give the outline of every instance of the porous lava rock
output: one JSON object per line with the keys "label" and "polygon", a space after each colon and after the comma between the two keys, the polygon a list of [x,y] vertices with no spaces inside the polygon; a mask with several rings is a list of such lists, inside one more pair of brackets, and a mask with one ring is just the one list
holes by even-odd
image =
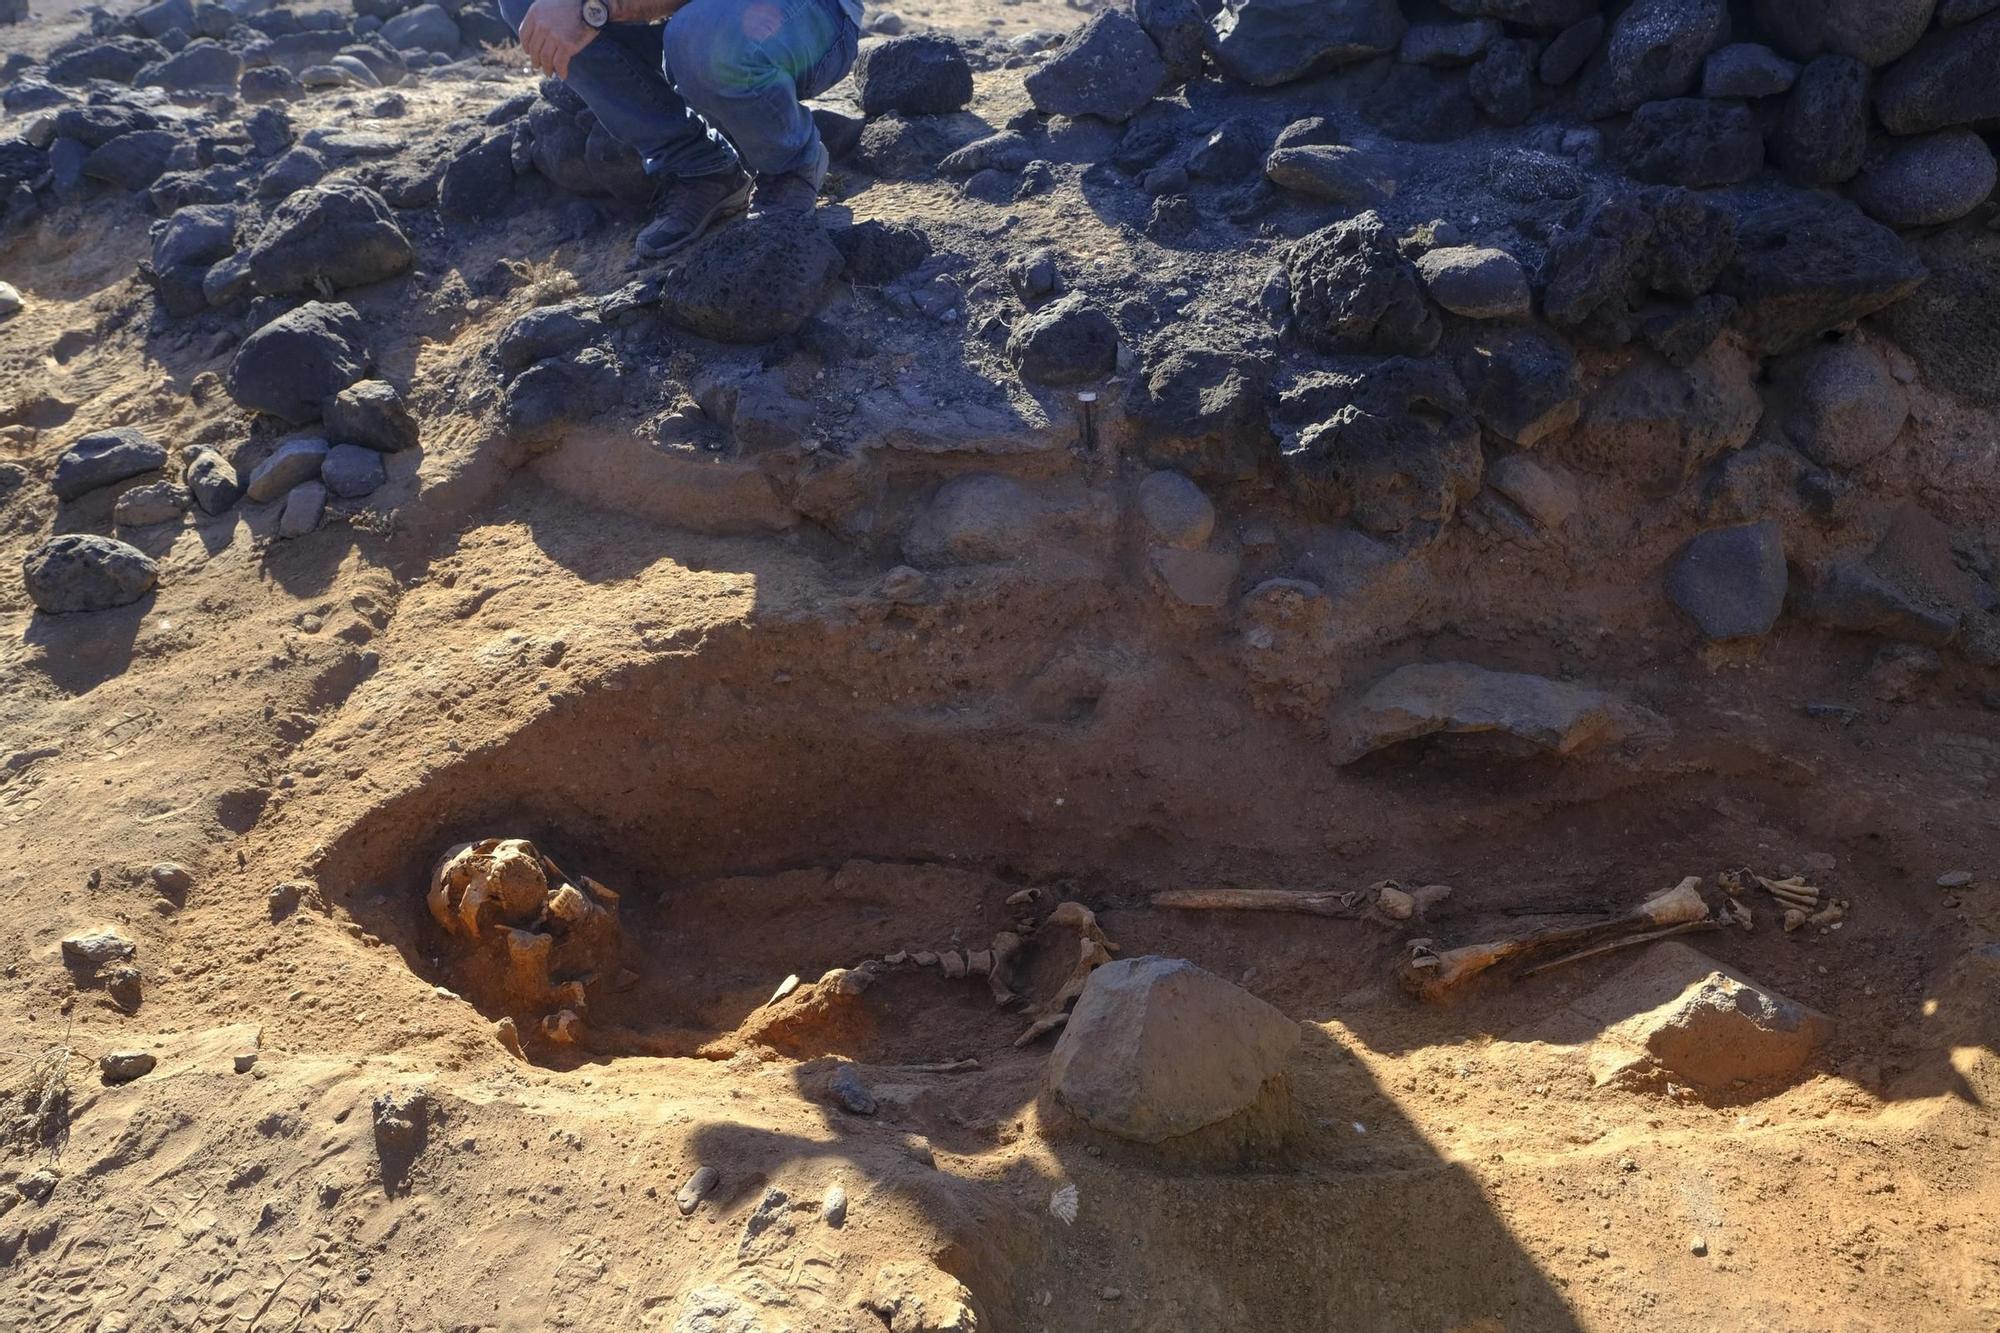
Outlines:
{"label": "porous lava rock", "polygon": [[247,249],[251,281],[258,293],[278,295],[332,291],[375,283],[403,272],[414,263],[414,250],[380,193],[359,184],[342,181],[318,186],[291,195],[275,207],[261,234]]}
{"label": "porous lava rock", "polygon": [[52,537],[29,551],[23,562],[24,585],[31,601],[41,612],[60,614],[106,610],[135,603],[155,587],[159,567],[150,557],[126,543],[98,535],[73,533]]}
{"label": "porous lava rock", "polygon": [[248,410],[267,413],[289,422],[305,422],[318,416],[322,402],[364,376],[369,365],[365,324],[351,305],[313,301],[278,317],[249,335],[240,346],[224,383],[233,400]]}
{"label": "porous lava rock", "polygon": [[1371,211],[1330,225],[1304,237],[1289,249],[1285,263],[1294,328],[1300,339],[1318,350],[1338,354],[1428,355],[1438,344],[1443,329],[1440,316],[1425,294],[1416,269],[1401,252],[1381,215]]}
{"label": "porous lava rock", "polygon": [[798,331],[822,308],[843,268],[840,251],[811,215],[779,212],[753,217],[713,233],[686,252],[663,291],[661,309],[666,320],[687,331],[720,342],[746,344],[763,343]]}

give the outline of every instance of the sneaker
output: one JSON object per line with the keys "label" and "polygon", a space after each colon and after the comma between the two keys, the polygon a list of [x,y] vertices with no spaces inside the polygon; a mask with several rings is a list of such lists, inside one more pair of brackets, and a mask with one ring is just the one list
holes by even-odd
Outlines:
{"label": "sneaker", "polygon": [[665,259],[696,241],[718,222],[744,210],[750,198],[750,180],[739,168],[702,176],[681,178],[669,187],[660,215],[639,233],[634,247],[642,260]]}
{"label": "sneaker", "polygon": [[830,157],[823,143],[815,140],[814,146],[815,156],[805,168],[778,175],[758,175],[750,210],[756,214],[780,212],[811,213],[830,165]]}

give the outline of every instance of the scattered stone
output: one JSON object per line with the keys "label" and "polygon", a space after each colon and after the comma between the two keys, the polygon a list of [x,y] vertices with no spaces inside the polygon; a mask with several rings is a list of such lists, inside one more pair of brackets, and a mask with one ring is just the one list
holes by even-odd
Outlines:
{"label": "scattered stone", "polygon": [[1483,467],[1479,429],[1457,380],[1441,362],[1398,358],[1377,366],[1326,419],[1303,430],[1284,456],[1290,477],[1304,499],[1330,519],[1344,514],[1365,531],[1387,535],[1413,530],[1434,534],[1479,490]]}
{"label": "scattered stone", "polygon": [[1836,560],[1823,569],[1816,579],[1794,590],[1792,609],[1801,618],[1834,629],[1869,634],[1936,647],[1949,643],[1959,630],[1959,613],[1924,602],[1856,560]]}
{"label": "scattered stone", "polygon": [[114,508],[114,523],[121,528],[144,527],[178,520],[190,508],[191,498],[186,488],[177,482],[161,481],[132,488],[119,496]]}
{"label": "scattered stone", "polygon": [[1937,887],[1948,890],[1956,890],[1968,888],[1972,885],[1975,877],[1970,870],[1952,870],[1941,874],[1934,880]]}
{"label": "scattered stone", "polygon": [[703,1199],[713,1192],[720,1182],[720,1174],[713,1166],[702,1165],[698,1168],[679,1190],[676,1197],[677,1207],[683,1216],[691,1216]]}
{"label": "scattered stone", "polygon": [[1894,135],[1913,135],[2000,118],[2000,81],[1993,74],[2000,66],[2000,12],[1964,25],[1932,32],[1882,76],[1875,93],[1874,108],[1883,125]]}
{"label": "scattered stone", "polygon": [[1552,531],[1561,528],[1579,508],[1580,501],[1574,481],[1564,473],[1542,465],[1527,455],[1518,453],[1504,456],[1487,467],[1485,475],[1487,482],[1541,528]]}
{"label": "scattered stone", "polygon": [[409,9],[386,20],[381,31],[382,37],[399,50],[438,52],[449,56],[458,53],[462,39],[459,27],[445,9],[437,4],[426,3]]}
{"label": "scattered stone", "polygon": [[1171,465],[1200,479],[1247,480],[1277,458],[1277,445],[1265,403],[1270,376],[1266,357],[1218,345],[1212,333],[1199,339],[1166,338],[1155,342],[1126,406],[1137,433],[1136,442],[1149,460]]}
{"label": "scattered stone", "polygon": [[1536,80],[1537,62],[1542,51],[1535,41],[1519,38],[1507,38],[1496,42],[1468,72],[1467,91],[1475,105],[1497,124],[1511,126],[1522,124],[1533,111],[1541,95],[1541,89]]}
{"label": "scattered stone", "polygon": [[111,1051],[100,1057],[99,1064],[102,1077],[106,1084],[123,1084],[134,1080],[150,1072],[156,1067],[157,1059],[151,1052],[140,1050]]}
{"label": "scattered stone", "polygon": [[1736,43],[1721,48],[1709,56],[1704,65],[1701,92],[1704,97],[1723,99],[1752,99],[1782,94],[1792,87],[1800,72],[1800,66],[1767,47],[1756,43]]}
{"label": "scattered stone", "polygon": [[1536,675],[1491,671],[1466,662],[1418,663],[1396,669],[1372,685],[1345,713],[1338,730],[1336,762],[1350,763],[1383,748],[1438,734],[1500,733],[1536,749],[1568,757],[1656,737],[1668,730],[1664,719],[1612,695],[1589,688]]}
{"label": "scattered stone", "polygon": [[51,483],[54,494],[61,501],[73,501],[88,492],[163,468],[167,460],[167,450],[135,427],[120,427],[81,437],[60,454]]}
{"label": "scattered stone", "polygon": [[379,1094],[372,1102],[373,1129],[378,1151],[383,1158],[407,1157],[423,1147],[431,1109],[431,1096],[420,1087]]}
{"label": "scattered stone", "polygon": [[1082,385],[1102,378],[1115,370],[1118,352],[1118,332],[1108,317],[1079,293],[1072,293],[1018,319],[1007,344],[1007,355],[1023,378],[1032,382],[1052,386]]}
{"label": "scattered stone", "polygon": [[38,1167],[22,1175],[15,1183],[16,1190],[23,1197],[38,1204],[45,1203],[52,1195],[61,1178],[60,1173],[51,1167]]}
{"label": "scattered stone", "polygon": [[1760,637],[1770,631],[1783,609],[1788,586],[1782,534],[1776,522],[1768,519],[1756,523],[1711,530],[1694,537],[1682,550],[1670,568],[1666,585],[1669,598],[1711,640]]}
{"label": "scattered stone", "polygon": [[132,958],[136,952],[136,945],[114,927],[105,926],[69,935],[60,942],[65,960],[75,966],[95,968]]}
{"label": "scattered stone", "polygon": [[1304,145],[1274,149],[1265,161],[1265,177],[1278,186],[1309,199],[1355,207],[1373,207],[1388,202],[1395,194],[1402,165],[1396,159],[1344,145]]}
{"label": "scattered stone", "polygon": [[1586,1018],[1606,1025],[1589,1058],[1593,1079],[1599,1084],[1663,1076],[1708,1090],[1723,1090],[1737,1083],[1785,1078],[1798,1072],[1833,1028],[1826,1016],[1747,979],[1677,940],[1653,944],[1642,959],[1573,1005]]}
{"label": "scattered stone", "polygon": [[419,442],[419,426],[393,385],[378,379],[366,379],[351,385],[327,400],[322,407],[322,418],[328,438],[335,443],[361,445],[387,454],[416,447]]}
{"label": "scattered stone", "polygon": [[174,132],[166,130],[139,130],[120,135],[90,152],[82,164],[82,175],[131,191],[144,190],[165,172],[181,140]]}
{"label": "scattered stone", "polygon": [[319,475],[327,492],[336,497],[350,499],[367,496],[382,486],[387,480],[382,453],[371,447],[349,444],[338,444],[327,450]]}
{"label": "scattered stone", "polygon": [[267,323],[248,336],[240,346],[225,381],[228,392],[240,406],[296,423],[314,419],[325,401],[364,376],[369,366],[364,324],[351,305],[312,301]]}
{"label": "scattered stone", "polygon": [[69,534],[53,537],[29,551],[23,562],[23,578],[29,598],[40,611],[53,614],[107,610],[137,602],[157,584],[158,566],[151,558],[124,542],[90,534]]}
{"label": "scattered stone", "polygon": [[1113,961],[1093,970],[1050,1058],[1046,1077],[1055,1094],[1091,1127],[1140,1143],[1159,1143],[1228,1119],[1257,1103],[1269,1083],[1280,1075],[1300,1040],[1298,1024],[1265,1002],[1185,960],[1153,956]]}
{"label": "scattered stone", "polygon": [[242,57],[235,51],[213,40],[201,39],[192,42],[165,60],[146,66],[134,78],[136,86],[156,86],[173,93],[230,93],[236,89],[243,67]]}
{"label": "scattered stone", "polygon": [[1403,257],[1381,216],[1371,211],[1315,231],[1292,245],[1285,261],[1295,329],[1301,339],[1318,350],[1334,354],[1428,355],[1437,346],[1442,330],[1441,318],[1425,296],[1415,268]]}
{"label": "scattered stone", "polygon": [[1213,611],[1229,605],[1242,560],[1231,551],[1191,550],[1161,546],[1148,550],[1149,566],[1158,586],[1169,598],[1183,606]]}
{"label": "scattered stone", "polygon": [[1137,493],[1139,511],[1148,531],[1151,544],[1189,550],[1205,547],[1214,530],[1215,508],[1198,485],[1177,471],[1160,470],[1148,474],[1140,483]]}
{"label": "scattered stone", "polygon": [[214,516],[228,511],[242,494],[242,485],[235,467],[214,450],[201,447],[187,465],[185,475],[186,484],[196,504],[205,515]]}
{"label": "scattered stone", "polygon": [[1538,64],[1538,75],[1545,84],[1556,87],[1567,84],[1580,73],[1601,42],[1605,28],[1605,19],[1601,14],[1590,13],[1565,28],[1550,41],[1544,50]]}
{"label": "scattered stone", "polygon": [[1405,33],[1397,57],[1405,63],[1438,66],[1461,66],[1473,64],[1504,33],[1500,23],[1491,18],[1477,18],[1453,22],[1423,22],[1412,24]]}
{"label": "scattered stone", "polygon": [[954,1278],[929,1264],[912,1260],[886,1264],[876,1273],[859,1304],[893,1333],[974,1333],[982,1326],[969,1291]]}
{"label": "scattered stone", "polygon": [[1780,419],[1787,439],[1807,457],[1825,466],[1846,470],[1863,467],[1890,449],[1910,414],[1906,393],[1873,345],[1858,336],[1816,343],[1772,366],[1771,375],[1780,400],[1788,405]]}
{"label": "scattered stone", "polygon": [[280,295],[364,286],[390,278],[412,267],[415,252],[380,194],[356,183],[339,181],[300,191],[281,202],[248,252],[252,282],[259,293]]}
{"label": "scattered stone", "polygon": [[1168,84],[1177,86],[1198,78],[1203,70],[1210,31],[1203,10],[1192,0],[1136,0],[1134,15],[1147,36],[1152,39],[1166,68]]}
{"label": "scattered stone", "polygon": [[1867,148],[1869,70],[1849,57],[1830,55],[1815,59],[1804,68],[1791,91],[1771,143],[1772,157],[1792,180],[1803,185],[1829,185],[1848,180],[1860,171]]}
{"label": "scattered stone", "polygon": [[90,43],[52,61],[46,73],[53,83],[70,86],[86,84],[96,80],[129,85],[142,68],[166,58],[169,53],[164,47],[151,40],[127,36],[116,36]]}
{"label": "scattered stone", "polygon": [[1605,46],[1584,75],[1578,91],[1584,111],[1592,120],[1631,110],[1646,102],[1679,97],[1691,88],[1708,55],[1722,46],[1730,34],[1730,21],[1727,0],[1638,0],[1613,19]]}
{"label": "scattered stone", "polygon": [[843,1062],[834,1072],[827,1085],[827,1095],[833,1103],[849,1113],[865,1116],[874,1115],[878,1109],[876,1100],[868,1091],[856,1067],[850,1063]]}
{"label": "scattered stone", "polygon": [[1811,4],[1792,0],[1756,0],[1754,14],[1757,25],[1788,55],[1805,62],[1825,52],[1850,57],[1867,66],[1884,66],[1910,51],[1929,26],[1937,0],[1812,0]]}
{"label": "scattered stone", "polygon": [[1645,103],[1635,110],[1619,139],[1618,153],[1629,175],[1649,184],[1703,188],[1742,182],[1753,178],[1764,166],[1765,140],[1748,108],[1740,103],[1694,98],[1679,98]]}
{"label": "scattered stone", "polygon": [[1980,135],[1969,129],[1953,129],[1926,136],[1891,141],[1867,157],[1852,187],[1852,197],[1869,215],[1893,227],[1916,227],[1943,224],[1968,215],[1991,197],[2000,178],[1994,154]]}
{"label": "scattered stone", "polygon": [[152,261],[154,268],[162,272],[185,265],[207,266],[227,256],[234,250],[237,210],[230,205],[208,204],[181,208],[163,223],[157,225],[153,238]]}
{"label": "scattered stone", "polygon": [[580,300],[533,310],[517,319],[502,332],[494,347],[503,371],[518,371],[538,361],[572,351],[602,334],[604,327],[599,313],[592,301]]}
{"label": "scattered stone", "polygon": [[1451,313],[1474,319],[1501,319],[1525,316],[1531,312],[1531,296],[1525,272],[1517,259],[1504,250],[1464,246],[1431,249],[1416,260],[1416,267],[1432,300]]}
{"label": "scattered stone", "polygon": [[1397,50],[1408,27],[1395,0],[1235,0],[1214,17],[1210,51],[1218,65],[1231,78],[1259,87],[1276,86]]}
{"label": "scattered stone", "polygon": [[1527,449],[1578,421],[1584,388],[1574,349],[1561,336],[1541,326],[1529,325],[1511,329],[1482,330],[1458,354],[1455,365],[1479,424],[1496,435]]}
{"label": "scattered stone", "polygon": [[10,318],[19,313],[24,307],[24,302],[18,290],[10,283],[0,282],[0,319]]}
{"label": "scattered stone", "polygon": [[1897,235],[1844,202],[1796,190],[1752,194],[1737,202],[1734,211],[1738,245],[1716,288],[1739,302],[1735,323],[1757,353],[1783,352],[1826,331],[1857,320],[1895,302],[1918,288],[1927,270]]}
{"label": "scattered stone", "polygon": [[440,176],[438,186],[438,211],[441,218],[466,222],[486,222],[500,215],[512,199],[515,187],[515,174],[513,166],[513,133],[501,132],[480,141],[453,159]]}
{"label": "scattered stone", "polygon": [[844,1225],[847,1213],[848,1203],[847,1193],[841,1185],[837,1183],[830,1186],[823,1198],[821,1206],[821,1216],[824,1223],[830,1227],[838,1228]]}
{"label": "scattered stone", "polygon": [[1105,8],[1069,37],[1059,49],[1024,80],[1024,86],[1036,109],[1046,115],[1091,116],[1122,124],[1146,106],[1167,82],[1167,69],[1156,46],[1137,21],[1121,10]]}
{"label": "scattered stone", "polygon": [[973,88],[971,68],[959,44],[946,37],[933,35],[898,36],[863,49],[854,66],[853,79],[863,116],[871,118],[890,112],[914,116],[947,114],[961,110],[972,100]]}
{"label": "scattered stone", "polygon": [[715,232],[687,251],[662,293],[662,312],[669,322],[689,332],[725,343],[763,343],[799,331],[822,307],[843,265],[840,252],[812,216],[792,213],[773,213],[753,217]]}
{"label": "scattered stone", "polygon": [[284,442],[268,457],[253,469],[247,485],[247,497],[254,503],[267,503],[286,495],[302,483],[318,477],[329,450],[327,441],[315,438],[295,438]]}
{"label": "scattered stone", "polygon": [[282,66],[271,65],[255,67],[245,70],[241,77],[238,92],[243,101],[253,105],[293,100],[304,95],[304,87],[290,70]]}

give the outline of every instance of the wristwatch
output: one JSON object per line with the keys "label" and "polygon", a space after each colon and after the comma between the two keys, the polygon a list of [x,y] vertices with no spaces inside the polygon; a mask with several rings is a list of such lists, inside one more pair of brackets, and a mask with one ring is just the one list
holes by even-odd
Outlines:
{"label": "wristwatch", "polygon": [[594,30],[602,30],[610,20],[610,10],[606,0],[581,0],[581,16],[584,23]]}

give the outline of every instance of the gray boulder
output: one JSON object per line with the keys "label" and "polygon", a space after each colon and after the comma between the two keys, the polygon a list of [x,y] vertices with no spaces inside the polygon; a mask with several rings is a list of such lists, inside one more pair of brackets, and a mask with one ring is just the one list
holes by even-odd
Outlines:
{"label": "gray boulder", "polygon": [[228,511],[240,497],[243,489],[237,470],[229,461],[213,449],[201,448],[187,462],[185,473],[186,484],[196,504],[205,515],[214,516]]}
{"label": "gray boulder", "polygon": [[378,378],[358,382],[334,395],[322,406],[322,416],[327,436],[337,443],[355,444],[386,453],[415,447],[419,441],[419,425],[393,386]]}
{"label": "gray boulder", "polygon": [[144,190],[163,174],[181,140],[173,131],[158,129],[143,129],[120,135],[92,151],[83,159],[82,172],[84,176],[128,190]]}
{"label": "gray boulder", "polygon": [[1727,0],[1638,0],[1613,20],[1605,46],[1585,72],[1580,92],[1584,112],[1593,119],[1629,111],[1646,102],[1682,96],[1692,87],[1708,55],[1725,44],[1731,31]]}
{"label": "gray boulder", "polygon": [[1523,38],[1504,38],[1495,42],[1467,73],[1467,91],[1473,103],[1495,123],[1511,126],[1523,123],[1534,110],[1542,91],[1535,75],[1542,49],[1537,42]]}
{"label": "gray boulder", "polygon": [[1500,23],[1492,18],[1476,18],[1453,22],[1424,22],[1412,24],[1406,31],[1397,56],[1405,63],[1439,66],[1461,66],[1473,64],[1504,33]]}
{"label": "gray boulder", "polygon": [[48,77],[52,83],[75,86],[98,80],[129,84],[143,67],[166,58],[169,52],[157,42],[133,36],[114,36],[84,45],[52,60],[48,68]]}
{"label": "gray boulder", "polygon": [[1816,341],[1796,354],[1773,363],[1771,374],[1782,428],[1789,441],[1807,457],[1824,466],[1847,471],[1867,465],[1892,447],[1910,413],[1906,393],[1872,345],[1857,336],[1835,341]]}
{"label": "gray boulder", "polygon": [[1110,319],[1081,293],[1072,293],[1018,319],[1007,343],[1008,357],[1023,378],[1036,383],[1059,386],[1081,384],[1101,379],[1115,370],[1119,336]]}
{"label": "gray boulder", "polygon": [[1756,351],[1767,354],[1784,351],[1829,330],[1856,321],[1905,297],[1928,276],[1925,267],[1897,235],[1844,202],[1801,191],[1751,193],[1731,202],[1738,244],[1715,289],[1738,300],[1735,324]]}
{"label": "gray boulder", "polygon": [[153,239],[152,262],[155,269],[162,272],[183,265],[206,266],[229,255],[235,249],[236,208],[222,204],[203,204],[182,208],[156,227]]}
{"label": "gray boulder", "polygon": [[1134,16],[1155,45],[1166,67],[1168,84],[1183,84],[1200,76],[1205,62],[1209,29],[1202,9],[1192,0],[1136,0]]}
{"label": "gray boulder", "polygon": [[1848,180],[1860,170],[1867,149],[1869,72],[1866,66],[1850,57],[1828,54],[1807,64],[1791,91],[1771,143],[1772,157],[1793,181],[1803,185],[1829,185]]}
{"label": "gray boulder", "polygon": [[1202,479],[1241,480],[1253,477],[1279,454],[1265,403],[1270,377],[1269,357],[1221,345],[1204,329],[1202,338],[1168,336],[1154,342],[1126,407],[1135,429],[1134,447],[1152,462],[1170,465]]}
{"label": "gray boulder", "polygon": [[1701,92],[1704,97],[1728,99],[1753,99],[1781,94],[1793,87],[1801,67],[1764,45],[1753,43],[1733,43],[1711,54],[1704,65]]}
{"label": "gray boulder", "polygon": [[1645,103],[1636,109],[1618,141],[1618,155],[1630,176],[1650,184],[1705,188],[1748,181],[1764,167],[1765,140],[1747,106],[1740,103],[1699,98],[1679,98]]}
{"label": "gray boulder", "polygon": [[1677,940],[1653,944],[1638,961],[1572,1006],[1598,1036],[1587,1059],[1595,1083],[1652,1083],[1662,1078],[1716,1092],[1737,1084],[1786,1078],[1798,1073],[1833,1030],[1833,1023],[1820,1013],[1752,981]]}
{"label": "gray boulder", "polygon": [[853,77],[863,115],[870,118],[890,112],[906,115],[939,115],[959,111],[971,101],[973,90],[971,68],[959,44],[946,37],[927,34],[897,37],[865,48],[856,61]]}
{"label": "gray boulder", "polygon": [[545,358],[568,352],[601,335],[604,331],[603,321],[593,303],[581,300],[533,309],[512,322],[501,334],[494,345],[502,370],[517,371]]}
{"label": "gray boulder", "polygon": [[1542,82],[1554,87],[1569,83],[1584,67],[1601,42],[1607,24],[1602,14],[1592,13],[1565,28],[1548,42],[1538,62],[1537,71]]}
{"label": "gray boulder", "polygon": [[1853,199],[1873,218],[1895,227],[1932,226],[1954,221],[1971,213],[1993,194],[1997,180],[1995,155],[1980,134],[1962,127],[1909,139],[1891,140],[1867,158],[1850,191]]}
{"label": "gray boulder", "polygon": [[1395,0],[1228,0],[1212,20],[1211,54],[1227,76],[1260,87],[1275,86],[1397,50],[1408,26]]}
{"label": "gray boulder", "polygon": [[1838,559],[1793,590],[1790,606],[1794,613],[1806,621],[1843,631],[1868,634],[1933,647],[1944,647],[1958,634],[1961,618],[1960,612],[1914,594],[1857,560]]}
{"label": "gray boulder", "polygon": [[203,39],[192,42],[167,59],[145,67],[135,77],[135,85],[160,87],[171,93],[234,92],[243,69],[243,60],[237,52],[216,41]]}
{"label": "gray boulder", "polygon": [[444,8],[436,4],[422,4],[386,20],[381,30],[383,38],[399,50],[436,52],[453,56],[460,48],[462,37],[458,25]]}
{"label": "gray boulder", "polygon": [[145,527],[178,520],[189,509],[191,501],[187,489],[178,482],[159,481],[129,489],[119,496],[114,508],[114,523],[121,528]]}
{"label": "gray boulder", "polygon": [[121,427],[84,436],[75,441],[59,456],[51,484],[56,497],[63,501],[71,501],[93,490],[163,468],[167,460],[167,450],[135,427]]}
{"label": "gray boulder", "polygon": [[1754,12],[1758,27],[1785,54],[1803,62],[1828,53],[1851,57],[1870,67],[1888,64],[1911,50],[1929,27],[1938,0],[1756,0]]}
{"label": "gray boulder", "polygon": [[1037,110],[1049,115],[1090,116],[1122,124],[1146,106],[1167,82],[1167,67],[1154,43],[1139,24],[1122,10],[1106,9],[1091,19],[1024,80],[1024,87]]}
{"label": "gray boulder", "polygon": [[1770,631],[1782,611],[1788,586],[1782,534],[1776,523],[1768,519],[1756,523],[1712,530],[1698,535],[1683,548],[1670,567],[1666,582],[1667,597],[1712,641],[1762,636]]}
{"label": "gray boulder", "polygon": [[1911,135],[2000,118],[2000,44],[2000,12],[1965,25],[1932,32],[1909,54],[1885,72],[1876,86],[1875,109],[1882,123],[1892,134]]}
{"label": "gray boulder", "polygon": [[328,495],[327,487],[320,480],[310,480],[297,485],[286,494],[277,525],[277,535],[282,538],[295,538],[307,535],[318,527],[323,517]]}
{"label": "gray boulder", "polygon": [[268,503],[288,493],[295,487],[319,475],[329,450],[328,442],[315,438],[297,438],[282,442],[275,451],[253,469],[245,492],[252,503]]}
{"label": "gray boulder", "polygon": [[1416,260],[1416,267],[1432,300],[1451,313],[1474,319],[1503,319],[1528,315],[1531,309],[1531,295],[1525,271],[1513,254],[1493,247],[1451,246],[1430,250]]}
{"label": "gray boulder", "polygon": [[351,306],[314,301],[277,318],[255,331],[239,347],[224,384],[234,400],[248,410],[267,413],[289,422],[306,422],[318,416],[323,402],[364,376],[369,366],[365,324]]}
{"label": "gray boulder", "polygon": [[1402,166],[1395,158],[1345,145],[1297,145],[1274,149],[1265,160],[1264,174],[1274,185],[1305,198],[1345,206],[1370,208],[1385,204],[1394,196]]}
{"label": "gray boulder", "polygon": [[1137,489],[1138,508],[1151,544],[1181,549],[1197,549],[1206,545],[1215,527],[1215,512],[1213,504],[1199,486],[1182,473],[1170,470],[1160,470],[1147,474]]}
{"label": "gray boulder", "polygon": [[1058,1098],[1091,1127],[1140,1143],[1160,1143],[1217,1124],[1255,1105],[1282,1071],[1301,1039],[1298,1024],[1262,1000],[1185,960],[1149,956],[1110,962],[1092,972],[1050,1058],[1046,1080]]}
{"label": "gray boulder", "polygon": [[362,286],[387,279],[412,267],[415,251],[379,193],[355,183],[340,181],[301,191],[281,201],[254,243],[247,250],[252,282],[259,294],[280,295]]}
{"label": "gray boulder", "polygon": [[763,343],[798,331],[823,307],[842,268],[841,254],[812,216],[780,213],[753,217],[713,233],[685,252],[664,289],[661,307],[665,319],[686,331],[725,343]]}
{"label": "gray boulder", "polygon": [[374,449],[353,444],[338,444],[327,451],[320,470],[320,477],[330,495],[342,498],[359,498],[371,494],[386,482],[386,470],[381,453]]}
{"label": "gray boulder", "polygon": [[[1345,516],[1367,533],[1435,535],[1479,490],[1483,468],[1479,429],[1457,380],[1441,361],[1396,358],[1375,366],[1365,378],[1352,383],[1326,417],[1304,429],[1283,455],[1288,474],[1306,502],[1327,519]],[[1295,405],[1295,412],[1327,408],[1306,398]]]}
{"label": "gray boulder", "polygon": [[1574,348],[1556,332],[1535,324],[1515,328],[1482,330],[1459,350],[1454,362],[1474,414],[1486,431],[1525,448],[1534,446],[1572,426],[1578,420],[1584,387]]}
{"label": "gray boulder", "polygon": [[1415,268],[1401,253],[1381,216],[1369,211],[1307,235],[1289,249],[1285,263],[1295,330],[1301,339],[1318,350],[1334,354],[1428,355],[1436,346],[1443,330],[1440,317],[1425,295]]}
{"label": "gray boulder", "polygon": [[1336,728],[1336,762],[1347,764],[1386,747],[1434,735],[1495,733],[1532,749],[1570,756],[1664,735],[1667,723],[1657,715],[1604,692],[1535,675],[1493,671],[1463,662],[1418,663],[1394,670],[1370,687],[1342,716]]}
{"label": "gray boulder", "polygon": [[127,543],[96,535],[69,534],[50,538],[26,554],[23,565],[24,584],[31,600],[40,611],[57,614],[105,610],[136,603],[154,587],[158,574],[157,563]]}

